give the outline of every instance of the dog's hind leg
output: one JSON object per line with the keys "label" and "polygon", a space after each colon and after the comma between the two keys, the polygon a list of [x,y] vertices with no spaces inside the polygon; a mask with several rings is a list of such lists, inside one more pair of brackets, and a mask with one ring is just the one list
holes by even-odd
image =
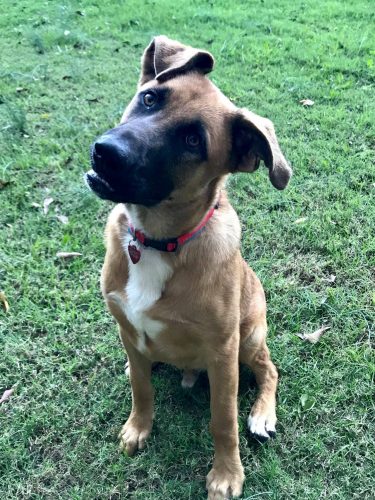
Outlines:
{"label": "dog's hind leg", "polygon": [[276,431],[275,427],[276,423],[276,394],[278,375],[276,368],[271,360],[268,348],[265,341],[267,332],[267,325],[265,320],[255,325],[244,322],[241,326],[241,341],[239,356],[240,362],[248,365],[255,375],[259,389],[259,393],[248,418],[248,426],[251,434],[260,441],[265,441],[270,437],[274,437]]}
{"label": "dog's hind leg", "polygon": [[153,406],[153,388],[151,382],[151,375],[152,363],[138,351],[134,347],[127,339],[126,333],[120,329],[121,337],[128,356],[128,363],[132,393],[132,409],[129,417],[127,421],[124,425],[119,435],[120,441],[120,446],[131,456],[139,449],[144,448],[146,439],[149,435],[151,431],[154,411]]}

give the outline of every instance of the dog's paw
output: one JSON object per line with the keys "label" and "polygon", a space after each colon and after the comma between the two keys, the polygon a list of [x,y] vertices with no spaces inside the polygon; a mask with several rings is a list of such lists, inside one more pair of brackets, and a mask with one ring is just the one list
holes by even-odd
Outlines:
{"label": "dog's paw", "polygon": [[184,388],[192,388],[195,384],[199,376],[199,371],[195,370],[184,370],[183,373],[183,377],[181,382],[181,386]]}
{"label": "dog's paw", "polygon": [[252,436],[256,439],[261,442],[265,442],[270,438],[274,438],[276,434],[276,427],[275,429],[276,421],[276,415],[269,415],[265,416],[261,414],[250,414],[248,418],[248,428]]}
{"label": "dog's paw", "polygon": [[220,500],[229,499],[234,497],[238,497],[242,494],[242,490],[244,479],[244,473],[241,463],[232,469],[228,468],[225,464],[221,465],[214,465],[212,469],[207,476],[206,487],[208,491],[208,500]]}
{"label": "dog's paw", "polygon": [[148,421],[138,418],[134,416],[130,416],[128,420],[124,425],[119,435],[120,443],[120,449],[125,452],[130,456],[134,455],[137,450],[142,450],[145,446],[145,442],[148,436],[150,435],[152,427],[152,420]]}

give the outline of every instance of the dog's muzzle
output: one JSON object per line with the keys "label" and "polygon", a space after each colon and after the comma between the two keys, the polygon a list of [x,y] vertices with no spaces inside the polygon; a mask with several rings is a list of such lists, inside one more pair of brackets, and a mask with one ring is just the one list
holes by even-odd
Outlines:
{"label": "dog's muzzle", "polygon": [[92,145],[92,165],[94,170],[99,174],[105,174],[105,172],[113,170],[115,172],[120,169],[127,162],[127,158],[129,155],[124,142],[120,142],[117,138],[112,135],[103,135]]}
{"label": "dog's muzzle", "polygon": [[123,144],[114,136],[110,134],[104,134],[92,145],[90,153],[92,170],[85,174],[85,180],[89,187],[101,198],[117,202],[123,202],[119,187],[119,183],[121,175],[121,171],[126,163],[126,151]]}
{"label": "dog's muzzle", "polygon": [[146,149],[147,140],[138,138],[136,132],[122,126],[107,132],[97,139],[91,148],[90,154],[92,170],[86,173],[85,180],[90,189],[101,198],[120,203],[131,203],[152,206],[166,198],[171,191],[173,186],[170,178],[163,173],[158,158],[152,155],[150,148]]}

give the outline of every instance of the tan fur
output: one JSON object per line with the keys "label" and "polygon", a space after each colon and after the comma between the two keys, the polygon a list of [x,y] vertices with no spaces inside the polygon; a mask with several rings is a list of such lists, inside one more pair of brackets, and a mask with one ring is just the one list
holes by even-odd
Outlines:
{"label": "tan fur", "polygon": [[[208,129],[208,160],[201,168],[180,173],[179,182],[169,198],[153,208],[118,205],[111,211],[106,230],[106,254],[101,281],[102,292],[109,309],[119,324],[121,337],[129,359],[133,404],[131,414],[120,435],[122,444],[129,454],[144,446],[144,441],[151,431],[153,415],[153,392],[151,384],[151,367],[153,362],[165,362],[186,370],[186,379],[196,378],[196,370],[207,370],[211,388],[211,430],[215,447],[214,465],[206,480],[210,499],[241,495],[244,476],[238,448],[237,409],[238,369],[239,360],[249,366],[255,373],[260,392],[251,412],[251,424],[273,427],[276,422],[275,399],[277,372],[272,362],[265,341],[267,332],[265,296],[260,281],[240,256],[240,226],[238,218],[227,198],[224,187],[232,145],[228,132],[228,117],[232,117],[238,110],[201,72],[186,72],[164,83],[173,91],[173,106],[159,116],[160,131],[166,121],[173,122],[182,117],[200,117]],[[218,199],[221,203],[200,236],[190,241],[174,254],[160,253],[173,270],[160,298],[146,314],[149,318],[160,322],[165,326],[155,340],[145,333],[145,348],[141,353],[137,348],[137,332],[129,321],[125,312],[128,263],[124,241],[128,225],[127,214],[137,221],[137,228],[156,239],[177,236],[195,227]],[[150,69],[145,68],[142,89],[155,86],[155,80],[150,80]],[[122,118],[125,124],[134,103],[130,103]],[[144,66],[153,54],[144,57]]]}

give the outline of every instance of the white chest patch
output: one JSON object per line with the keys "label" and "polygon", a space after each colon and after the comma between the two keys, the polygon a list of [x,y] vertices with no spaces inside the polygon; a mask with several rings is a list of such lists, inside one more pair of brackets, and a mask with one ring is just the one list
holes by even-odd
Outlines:
{"label": "white chest patch", "polygon": [[[133,264],[128,253],[128,244],[132,237],[128,234],[124,240],[124,248],[128,258],[129,266],[129,279],[126,287],[127,301],[125,308],[125,312],[129,321],[137,331],[139,335],[138,342],[138,349],[143,352],[146,348],[145,341],[145,334],[154,340],[163,329],[164,326],[162,322],[149,318],[147,313],[160,297],[164,289],[166,282],[171,276],[173,271],[170,265],[164,261],[159,251],[152,249],[147,249],[141,248],[141,257],[138,263]],[[139,246],[136,241],[131,243]]]}

